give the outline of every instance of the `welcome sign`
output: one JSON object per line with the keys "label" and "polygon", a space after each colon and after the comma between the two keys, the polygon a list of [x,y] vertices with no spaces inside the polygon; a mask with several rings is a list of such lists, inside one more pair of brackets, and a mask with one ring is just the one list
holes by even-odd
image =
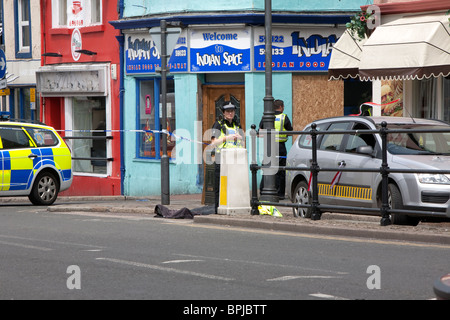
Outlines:
{"label": "welcome sign", "polygon": [[203,29],[191,30],[190,37],[190,72],[244,72],[251,71],[251,28],[247,27],[243,29],[234,28],[222,29]]}

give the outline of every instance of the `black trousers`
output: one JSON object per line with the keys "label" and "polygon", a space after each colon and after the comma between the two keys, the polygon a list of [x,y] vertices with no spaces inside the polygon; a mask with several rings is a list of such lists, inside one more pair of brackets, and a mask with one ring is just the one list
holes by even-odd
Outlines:
{"label": "black trousers", "polygon": [[[286,172],[287,171],[281,169],[276,173],[275,182],[275,188],[277,189],[278,197],[283,198],[285,197]],[[279,151],[278,166],[286,166],[286,162],[287,150],[285,144],[286,143],[279,143]],[[260,184],[260,191],[263,189],[264,185],[264,177],[263,177]]]}

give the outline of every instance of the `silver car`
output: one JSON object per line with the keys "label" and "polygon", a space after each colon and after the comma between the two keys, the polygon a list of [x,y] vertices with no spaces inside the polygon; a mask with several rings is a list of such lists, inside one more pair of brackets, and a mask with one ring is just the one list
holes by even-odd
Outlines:
{"label": "silver car", "polygon": [[[319,203],[324,205],[347,206],[369,208],[381,208],[381,187],[382,177],[379,172],[361,172],[339,171],[340,168],[362,168],[379,169],[382,164],[381,138],[379,134],[365,133],[354,133],[350,134],[317,134],[317,161],[320,168],[335,168],[337,171],[320,171],[318,175],[318,187]],[[390,208],[421,211],[420,215],[391,214],[391,223],[416,225],[422,217],[450,217],[450,174],[389,173],[388,201]],[[390,169],[440,170],[450,170],[450,132],[409,133],[391,133],[387,135],[387,161]],[[450,124],[441,121],[395,117],[367,117],[345,116],[314,121],[320,131],[367,130],[378,130],[384,120],[388,129],[414,129],[418,130],[441,129],[450,129]],[[312,200],[309,186],[311,171],[303,171],[302,168],[310,168],[312,156],[312,140],[310,135],[303,134],[296,139],[287,156],[287,166],[298,167],[299,171],[286,171],[286,191],[293,203],[310,204]],[[307,218],[311,216],[311,208],[294,208],[294,215]],[[308,124],[303,131],[311,131],[311,124]],[[334,212],[340,212],[337,208]]]}

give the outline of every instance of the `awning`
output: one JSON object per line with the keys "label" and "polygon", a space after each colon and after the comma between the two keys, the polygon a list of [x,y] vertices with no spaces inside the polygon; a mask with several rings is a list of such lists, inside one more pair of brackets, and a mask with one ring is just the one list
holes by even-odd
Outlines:
{"label": "awning", "polygon": [[350,77],[355,79],[359,74],[359,68],[362,51],[362,47],[367,39],[358,40],[354,38],[348,30],[346,30],[333,47],[328,70],[328,75],[330,80],[346,79]]}
{"label": "awning", "polygon": [[443,12],[438,14],[424,14],[404,17],[382,25],[378,26],[364,45],[359,68],[360,78],[364,80],[385,79],[419,79],[450,75],[450,23],[446,14]]}

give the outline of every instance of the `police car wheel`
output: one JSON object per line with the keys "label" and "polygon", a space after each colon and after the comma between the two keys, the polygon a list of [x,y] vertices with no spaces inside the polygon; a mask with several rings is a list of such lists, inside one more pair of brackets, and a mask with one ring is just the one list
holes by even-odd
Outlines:
{"label": "police car wheel", "polygon": [[58,195],[59,189],[59,185],[58,181],[52,173],[48,172],[42,172],[36,179],[31,192],[29,198],[32,203],[36,205],[50,205],[55,202]]}
{"label": "police car wheel", "polygon": [[[308,190],[308,184],[304,181],[300,181],[297,185],[295,189],[293,199],[292,197],[292,202],[294,203],[306,205],[310,204],[310,198],[311,200],[310,194]],[[310,218],[311,216],[311,208],[299,207],[301,208],[293,208],[293,215],[296,217],[306,218]]]}

